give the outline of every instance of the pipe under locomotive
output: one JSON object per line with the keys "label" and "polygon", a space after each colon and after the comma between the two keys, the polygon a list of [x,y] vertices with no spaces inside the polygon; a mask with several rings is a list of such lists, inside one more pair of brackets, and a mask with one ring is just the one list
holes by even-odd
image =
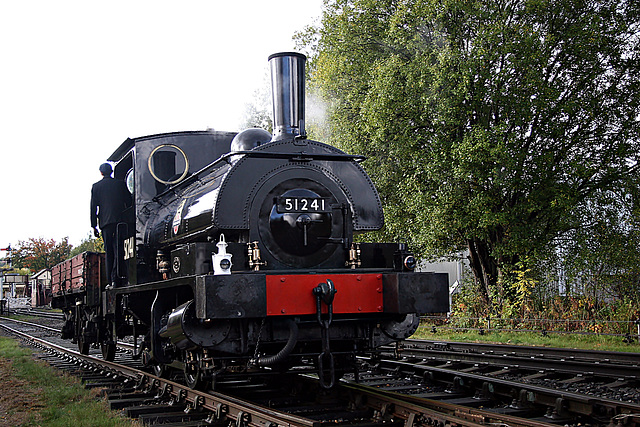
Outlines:
{"label": "pipe under locomotive", "polygon": [[104,358],[114,358],[116,338],[134,337],[138,356],[161,375],[167,366],[182,370],[189,385],[195,386],[230,371],[238,372],[262,365],[281,370],[303,362],[314,365],[324,386],[331,386],[339,374],[350,367],[357,354],[372,351],[382,345],[410,336],[418,328],[419,314],[448,311],[448,287],[446,274],[414,272],[415,260],[404,244],[354,242],[355,235],[383,227],[383,214],[379,196],[371,180],[359,164],[363,158],[306,138],[304,123],[304,54],[281,53],[270,56],[274,110],[274,134],[256,128],[237,133],[211,131],[170,133],[126,140],[108,160],[115,163],[114,178],[126,180],[135,202],[117,229],[122,244],[118,264],[119,286],[109,290],[98,280],[87,280],[81,289],[63,289],[55,295],[53,305],[64,309],[67,321],[62,335],[78,340],[81,351],[87,353],[89,344],[101,344]]}

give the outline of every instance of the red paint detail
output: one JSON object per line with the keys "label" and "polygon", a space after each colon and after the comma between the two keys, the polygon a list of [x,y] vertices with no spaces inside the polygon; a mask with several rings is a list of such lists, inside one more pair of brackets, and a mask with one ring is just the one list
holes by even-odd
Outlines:
{"label": "red paint detail", "polygon": [[[267,300],[267,314],[272,316],[285,314],[290,315],[316,314],[316,298],[313,294],[313,289],[328,279],[332,281],[337,291],[333,303],[333,314],[356,313],[373,313],[381,311],[383,304],[383,294],[378,292],[382,275],[376,274],[316,274],[308,275],[266,276]],[[327,314],[327,305],[322,301],[322,312]]]}

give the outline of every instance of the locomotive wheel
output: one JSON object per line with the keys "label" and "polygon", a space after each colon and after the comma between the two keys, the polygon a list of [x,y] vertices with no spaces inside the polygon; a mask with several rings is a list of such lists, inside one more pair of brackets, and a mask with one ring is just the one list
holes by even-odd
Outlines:
{"label": "locomotive wheel", "polygon": [[188,387],[192,389],[202,389],[207,384],[202,378],[201,372],[199,368],[195,366],[189,364],[185,364],[184,377],[185,382]]}
{"label": "locomotive wheel", "polygon": [[107,361],[113,361],[115,357],[116,351],[116,344],[112,342],[108,341],[104,341],[106,342],[101,343],[101,348],[103,359]]}

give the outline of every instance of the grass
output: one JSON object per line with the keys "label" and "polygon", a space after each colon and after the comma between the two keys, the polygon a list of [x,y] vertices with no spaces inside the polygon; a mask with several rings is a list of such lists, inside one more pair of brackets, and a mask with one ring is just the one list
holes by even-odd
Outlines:
{"label": "grass", "polygon": [[422,326],[411,338],[442,341],[451,341],[481,343],[497,343],[515,345],[540,346],[549,347],[585,349],[609,351],[640,352],[640,346],[636,336],[633,342],[629,343],[622,342],[624,337],[604,335],[592,335],[561,333],[549,333],[545,335],[532,332],[514,332],[492,331],[480,335],[478,330],[454,331],[442,328],[437,328],[434,334],[430,326]]}
{"label": "grass", "polygon": [[78,379],[61,373],[44,363],[33,358],[31,350],[19,346],[16,340],[0,337],[0,362],[2,360],[0,384],[1,402],[6,418],[10,418],[14,425],[29,426],[134,426],[138,424],[109,410],[106,401],[99,398],[97,391],[85,390]]}

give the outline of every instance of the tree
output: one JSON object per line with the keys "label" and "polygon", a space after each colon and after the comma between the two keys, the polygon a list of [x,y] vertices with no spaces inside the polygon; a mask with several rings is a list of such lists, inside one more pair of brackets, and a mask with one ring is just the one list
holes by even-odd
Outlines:
{"label": "tree", "polygon": [[69,257],[73,257],[79,254],[87,251],[94,252],[104,252],[104,243],[101,236],[97,238],[95,238],[89,234],[85,239],[83,239],[79,245],[73,248],[70,252]]}
{"label": "tree", "polygon": [[579,293],[591,296],[594,300],[627,298],[637,304],[640,299],[640,264],[638,257],[640,250],[640,218],[637,211],[637,185],[634,188],[603,192],[590,200],[582,206],[582,227],[564,234],[556,245],[567,293]]}
{"label": "tree", "polygon": [[13,265],[18,268],[28,268],[34,272],[50,268],[68,258],[70,254],[72,247],[68,242],[68,237],[64,237],[58,244],[54,239],[45,239],[41,237],[39,238],[31,238],[26,241],[19,241],[16,249],[13,250],[13,258],[12,256]]}
{"label": "tree", "polygon": [[255,128],[262,128],[272,133],[273,128],[272,115],[272,111],[270,86],[268,76],[264,75],[264,84],[254,91],[253,98],[253,102],[245,104],[245,111],[244,111],[240,126],[241,129]]}
{"label": "tree", "polygon": [[257,105],[252,104],[246,104],[244,114],[240,128],[244,130],[250,128],[259,128],[264,129],[270,132],[273,127],[271,118],[269,113],[263,110],[259,110]]}
{"label": "tree", "polygon": [[631,1],[595,0],[488,0],[470,1],[327,0],[320,26],[299,39],[311,49],[312,81],[331,104],[330,118],[333,143],[345,149],[370,156],[365,165],[379,188],[385,208],[387,238],[407,238],[423,252],[441,256],[467,249],[479,292],[490,310],[498,288],[506,299],[514,299],[519,274],[560,235],[579,226],[579,207],[595,195],[612,189],[637,174],[640,106],[639,3]]}

